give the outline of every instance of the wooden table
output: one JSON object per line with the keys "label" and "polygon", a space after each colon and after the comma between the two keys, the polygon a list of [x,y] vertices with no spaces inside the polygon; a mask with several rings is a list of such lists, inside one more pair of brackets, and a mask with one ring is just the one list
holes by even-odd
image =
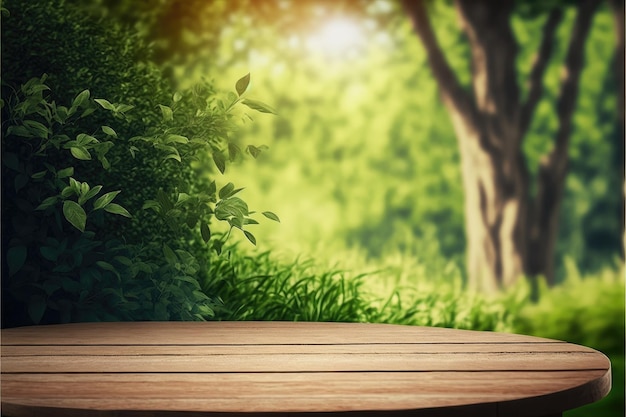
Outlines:
{"label": "wooden table", "polygon": [[2,330],[1,394],[2,414],[8,416],[128,416],[273,415],[308,415],[388,416],[397,415],[430,416],[535,416],[560,415],[563,411],[599,400],[611,390],[610,362],[604,355],[592,349],[564,342],[527,336],[436,328],[373,324],[266,322],[127,322],[123,323],[89,323],[27,327]]}

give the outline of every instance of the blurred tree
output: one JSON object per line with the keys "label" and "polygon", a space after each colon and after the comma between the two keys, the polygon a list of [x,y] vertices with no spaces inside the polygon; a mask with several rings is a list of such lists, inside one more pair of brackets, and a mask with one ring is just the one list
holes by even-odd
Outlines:
{"label": "blurred tree", "polygon": [[563,6],[553,2],[543,29],[543,37],[530,76],[527,96],[523,101],[517,84],[516,59],[518,48],[510,23],[515,1],[482,0],[471,2],[456,1],[455,6],[471,49],[472,65],[472,92],[465,90],[448,63],[431,26],[425,1],[403,0],[404,7],[413,20],[415,30],[426,49],[431,70],[438,83],[443,102],[451,115],[462,157],[462,166],[465,194],[465,215],[468,246],[468,274],[471,285],[486,290],[508,287],[522,275],[533,276],[544,275],[550,283],[554,283],[554,252],[559,215],[568,163],[568,150],[572,116],[578,92],[578,83],[583,66],[583,48],[595,11],[601,2],[585,0],[576,3],[577,13],[565,59],[560,92],[556,108],[559,124],[551,151],[541,159],[536,181],[536,193],[531,193],[531,181],[522,147],[524,137],[529,128],[536,107],[542,95],[544,73],[552,52],[555,33],[564,13]]}
{"label": "blurred tree", "polygon": [[624,185],[621,192],[620,220],[622,240],[622,258],[626,253],[626,236],[625,219],[624,215],[626,210],[625,199],[626,188],[624,158],[624,138],[626,133],[625,122],[626,111],[625,106],[625,95],[626,97],[625,80],[625,4],[624,0],[610,0],[610,5],[614,12],[616,35],[617,40],[613,59],[615,67],[615,78],[617,82],[618,102],[617,113],[619,129],[618,134],[619,142],[618,153],[621,157],[618,159],[620,160],[619,169],[620,177]]}

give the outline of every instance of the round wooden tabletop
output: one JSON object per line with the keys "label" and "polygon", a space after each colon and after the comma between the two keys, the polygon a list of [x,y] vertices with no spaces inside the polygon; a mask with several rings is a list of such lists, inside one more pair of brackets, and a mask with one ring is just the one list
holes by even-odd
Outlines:
{"label": "round wooden tabletop", "polygon": [[557,415],[566,410],[599,400],[611,390],[610,363],[606,356],[592,349],[564,342],[521,335],[422,327],[377,324],[290,322],[120,322],[116,323],[83,323],[2,329],[1,395],[2,414],[8,416],[142,416],[251,415],[288,415],[320,413],[377,416],[400,415],[435,416],[452,414],[462,416],[532,416]]}

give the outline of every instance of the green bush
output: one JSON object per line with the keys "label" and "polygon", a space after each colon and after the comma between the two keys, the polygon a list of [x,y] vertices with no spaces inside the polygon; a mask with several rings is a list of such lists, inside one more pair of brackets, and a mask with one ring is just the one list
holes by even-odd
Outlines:
{"label": "green bush", "polygon": [[623,270],[608,268],[601,272],[590,276],[581,276],[571,260],[566,262],[568,279],[562,284],[554,288],[541,287],[539,291],[539,301],[534,304],[529,304],[522,309],[517,317],[515,330],[521,333],[533,334],[589,346],[608,354],[615,353],[624,354],[624,335],[625,323]]}
{"label": "green bush", "polygon": [[[206,273],[206,243],[218,253],[233,228],[240,229],[253,244],[256,240],[246,227],[257,222],[245,202],[236,195],[241,189],[229,183],[219,188],[212,179],[215,168],[223,173],[228,161],[237,159],[244,152],[227,138],[234,125],[232,110],[240,104],[261,112],[273,112],[266,104],[243,97],[250,80],[249,74],[239,80],[234,91],[221,100],[208,82],[173,94],[154,67],[139,60],[142,49],[133,43],[134,37],[123,29],[87,18],[61,1],[18,3],[4,2],[10,13],[3,23],[2,177],[3,195],[3,325],[92,320],[134,319],[203,319],[213,314],[211,297],[199,290],[198,277]],[[227,224],[228,233],[211,233],[215,219]],[[255,158],[261,150],[251,145],[244,149]],[[279,220],[272,212],[263,213],[268,219]],[[23,76],[39,75],[24,81]]]}

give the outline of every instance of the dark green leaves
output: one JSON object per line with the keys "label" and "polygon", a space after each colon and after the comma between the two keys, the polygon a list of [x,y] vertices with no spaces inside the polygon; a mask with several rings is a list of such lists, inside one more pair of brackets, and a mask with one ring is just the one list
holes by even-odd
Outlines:
{"label": "dark green leaves", "polygon": [[247,89],[249,85],[250,81],[250,73],[248,73],[237,81],[235,87],[238,95],[241,96]]}
{"label": "dark green leaves", "polygon": [[233,196],[242,190],[244,188],[240,188],[236,189],[235,188],[234,184],[229,182],[228,184],[221,188],[218,194],[221,200],[222,199],[226,199]]}
{"label": "dark green leaves", "polygon": [[240,228],[243,224],[243,218],[249,214],[249,210],[247,204],[242,200],[236,197],[232,197],[227,199],[223,199],[218,202],[215,209],[215,215],[218,220],[231,220],[234,218],[238,220],[237,223]]}
{"label": "dark green leaves", "polygon": [[35,210],[44,210],[55,205],[58,200],[58,196],[53,196],[45,199],[42,203],[37,206]]}
{"label": "dark green leaves", "polygon": [[256,239],[253,234],[248,231],[243,230],[244,234],[249,241],[254,245],[256,246]]}
{"label": "dark green leaves", "polygon": [[256,159],[259,155],[261,153],[261,149],[253,145],[248,145],[247,148],[248,152]]}
{"label": "dark green leaves", "polygon": [[221,152],[217,151],[216,151],[212,153],[212,157],[215,164],[219,171],[223,174],[224,174],[225,170],[225,163],[226,161],[224,156]]}
{"label": "dark green leaves", "polygon": [[27,250],[26,246],[21,245],[19,246],[10,247],[7,252],[7,260],[9,271],[9,275],[12,276],[21,269],[25,262],[27,255]]}
{"label": "dark green leaves", "polygon": [[211,232],[209,227],[206,222],[202,221],[200,227],[201,237],[205,243],[208,243],[211,237]]}
{"label": "dark green leaves", "polygon": [[47,139],[49,135],[48,128],[41,123],[33,120],[23,120],[23,124],[33,136],[40,138]]}

